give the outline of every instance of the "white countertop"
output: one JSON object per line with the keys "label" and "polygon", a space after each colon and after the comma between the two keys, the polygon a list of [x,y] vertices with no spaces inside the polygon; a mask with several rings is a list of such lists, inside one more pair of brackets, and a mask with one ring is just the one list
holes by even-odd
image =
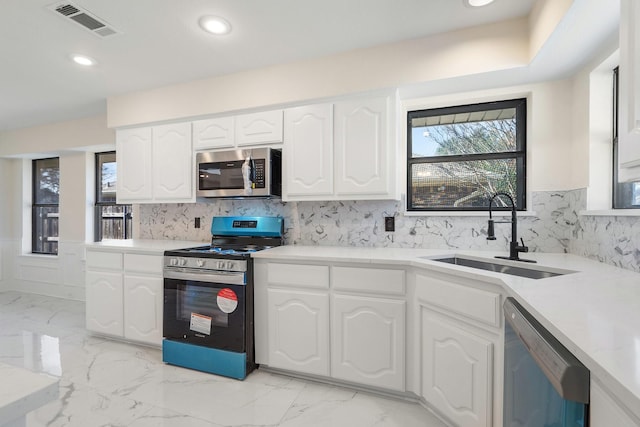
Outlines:
{"label": "white countertop", "polygon": [[98,249],[108,251],[130,252],[154,254],[161,254],[166,250],[170,250],[208,245],[209,242],[169,240],[135,239],[130,239],[126,240],[104,240],[100,242],[87,243],[86,248]]}
{"label": "white countertop", "polygon": [[0,375],[3,385],[0,389],[0,425],[8,424],[21,419],[28,413],[57,398],[59,393],[59,379],[43,374],[35,373],[22,368],[0,363]]}
{"label": "white countertop", "polygon": [[[507,294],[516,298],[527,310],[583,363],[589,368],[593,376],[597,378],[625,405],[640,418],[640,274],[569,254],[525,253],[520,257],[536,260],[536,264],[492,259],[497,253],[489,252],[430,249],[364,248],[286,245],[252,254],[254,258],[288,261],[319,261],[399,265],[423,268],[490,282],[501,285]],[[438,262],[427,259],[453,255],[487,259],[526,268],[537,268],[562,271],[570,270],[574,273],[538,280],[530,279]]]}

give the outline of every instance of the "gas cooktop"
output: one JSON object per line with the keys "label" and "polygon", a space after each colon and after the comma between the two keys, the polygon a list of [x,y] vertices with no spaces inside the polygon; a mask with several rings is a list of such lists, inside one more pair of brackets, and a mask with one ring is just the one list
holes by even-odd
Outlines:
{"label": "gas cooktop", "polygon": [[240,247],[218,246],[206,246],[182,249],[174,252],[202,254],[225,255],[249,255],[255,252],[273,247],[268,245],[251,245]]}
{"label": "gas cooktop", "polygon": [[212,221],[211,230],[212,237],[211,244],[204,246],[166,251],[164,256],[194,258],[231,258],[236,259],[249,258],[252,253],[282,245],[284,241],[284,226],[283,219],[279,217],[214,217]]}

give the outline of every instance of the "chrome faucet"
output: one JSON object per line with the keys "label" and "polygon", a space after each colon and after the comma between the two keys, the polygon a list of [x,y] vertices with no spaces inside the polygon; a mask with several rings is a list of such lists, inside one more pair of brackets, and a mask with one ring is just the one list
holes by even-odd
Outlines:
{"label": "chrome faucet", "polygon": [[[512,228],[511,233],[510,251],[508,257],[504,256],[496,256],[496,258],[512,260],[535,263],[537,261],[525,259],[519,258],[519,252],[528,252],[528,248],[524,243],[523,238],[520,239],[521,245],[518,244],[517,231],[517,225],[516,206],[512,197],[508,193],[500,192],[492,196],[489,203],[489,215],[487,235],[487,240],[496,240],[494,226],[495,223],[511,223]],[[494,221],[492,218],[492,206],[494,199],[501,196],[504,196],[508,198],[511,204],[512,216],[511,221]]]}

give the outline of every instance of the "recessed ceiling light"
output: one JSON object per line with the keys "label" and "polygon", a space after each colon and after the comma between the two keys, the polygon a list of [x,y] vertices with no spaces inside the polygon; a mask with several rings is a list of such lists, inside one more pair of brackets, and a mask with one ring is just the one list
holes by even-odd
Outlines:
{"label": "recessed ceiling light", "polygon": [[222,35],[227,34],[231,31],[231,27],[230,23],[226,20],[220,17],[216,16],[204,16],[200,18],[199,23],[200,27],[207,32],[217,35]]}
{"label": "recessed ceiling light", "polygon": [[465,4],[472,7],[480,7],[485,6],[493,2],[495,0],[465,0]]}
{"label": "recessed ceiling light", "polygon": [[83,55],[81,55],[75,54],[71,56],[71,59],[76,63],[83,66],[92,66],[96,64],[97,63],[93,58]]}

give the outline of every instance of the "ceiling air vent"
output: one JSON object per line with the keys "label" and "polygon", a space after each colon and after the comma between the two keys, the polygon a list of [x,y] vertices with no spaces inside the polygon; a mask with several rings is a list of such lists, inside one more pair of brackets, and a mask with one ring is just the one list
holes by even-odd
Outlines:
{"label": "ceiling air vent", "polygon": [[48,8],[61,16],[74,22],[90,32],[100,37],[109,37],[120,33],[112,27],[103,20],[97,17],[81,7],[68,3],[57,3],[48,7]]}

